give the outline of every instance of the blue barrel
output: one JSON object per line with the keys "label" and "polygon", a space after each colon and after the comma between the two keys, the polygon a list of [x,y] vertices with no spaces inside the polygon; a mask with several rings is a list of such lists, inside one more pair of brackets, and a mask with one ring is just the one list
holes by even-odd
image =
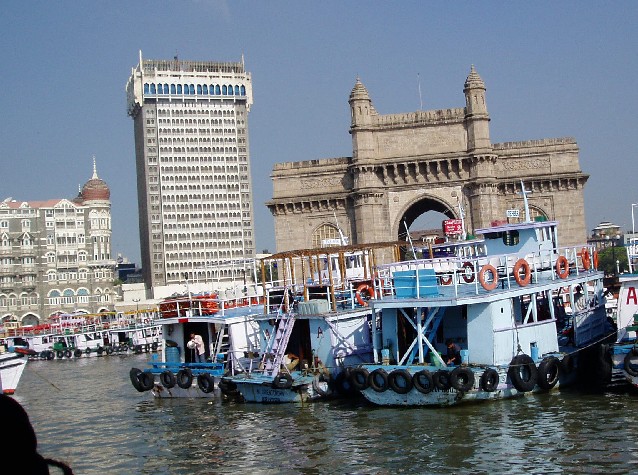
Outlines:
{"label": "blue barrel", "polygon": [[165,359],[167,363],[179,363],[180,361],[180,348],[178,347],[166,347],[165,350]]}

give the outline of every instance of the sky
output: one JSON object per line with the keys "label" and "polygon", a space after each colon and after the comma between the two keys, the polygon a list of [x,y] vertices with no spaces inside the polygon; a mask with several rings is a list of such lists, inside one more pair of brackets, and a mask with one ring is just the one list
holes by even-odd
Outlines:
{"label": "sky", "polygon": [[255,214],[256,251],[275,250],[273,218],[264,203],[272,197],[271,173],[274,163],[348,156],[352,154],[348,97],[358,76],[366,87],[379,114],[464,107],[463,85],[472,64],[485,82],[492,143],[573,136],[579,145],[581,170],[591,176],[585,187],[585,213],[588,230],[605,220],[632,230],[632,203],[638,203],[636,126],[638,62],[638,2],[547,1],[527,2],[350,1],[134,0],[88,1],[6,0],[0,3],[0,41],[3,51],[0,72],[0,199],[11,197],[20,201],[73,198],[92,174],[95,155],[98,175],[111,187],[113,253],[140,262],[133,123],[126,113],[125,84],[142,51],[143,58],[207,61],[240,61],[242,56],[252,77],[254,102],[249,117],[249,138]]}

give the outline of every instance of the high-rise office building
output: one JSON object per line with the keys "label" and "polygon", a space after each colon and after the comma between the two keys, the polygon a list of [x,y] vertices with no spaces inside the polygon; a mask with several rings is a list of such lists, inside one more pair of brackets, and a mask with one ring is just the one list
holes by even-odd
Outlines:
{"label": "high-rise office building", "polygon": [[254,257],[254,232],[248,133],[248,114],[252,101],[251,75],[245,69],[244,62],[223,62],[144,59],[140,53],[139,64],[134,68],[126,86],[128,111],[134,122],[141,253],[144,281],[148,287],[208,281],[217,282],[236,280],[246,273],[241,261]]}

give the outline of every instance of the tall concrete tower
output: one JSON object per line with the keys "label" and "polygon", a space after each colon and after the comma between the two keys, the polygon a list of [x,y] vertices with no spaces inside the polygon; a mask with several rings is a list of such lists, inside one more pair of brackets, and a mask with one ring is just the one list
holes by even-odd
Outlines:
{"label": "tall concrete tower", "polygon": [[133,69],[126,86],[128,113],[133,119],[135,141],[140,240],[144,280],[148,287],[195,282],[225,282],[238,280],[245,275],[244,260],[254,257],[254,225],[248,132],[248,113],[253,102],[251,75],[245,69],[243,58],[240,62],[184,61],[176,57],[170,60],[144,60],[140,51],[139,64]]}

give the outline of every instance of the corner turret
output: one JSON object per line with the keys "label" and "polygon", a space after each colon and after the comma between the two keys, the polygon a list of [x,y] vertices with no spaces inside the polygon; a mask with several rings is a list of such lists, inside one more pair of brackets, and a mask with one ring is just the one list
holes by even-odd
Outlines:
{"label": "corner turret", "polygon": [[466,99],[466,104],[465,119],[467,124],[468,140],[468,151],[492,149],[489,131],[489,123],[490,119],[487,109],[485,98],[485,93],[486,89],[483,81],[472,64],[470,73],[465,82],[463,91]]}

